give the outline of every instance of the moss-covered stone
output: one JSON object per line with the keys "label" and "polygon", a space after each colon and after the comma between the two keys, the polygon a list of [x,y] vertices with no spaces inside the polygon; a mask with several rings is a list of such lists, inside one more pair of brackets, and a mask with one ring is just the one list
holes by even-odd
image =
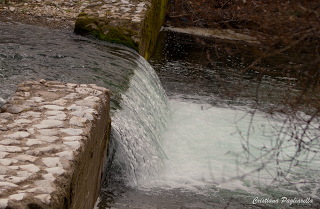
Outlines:
{"label": "moss-covered stone", "polygon": [[[138,51],[141,56],[148,60],[156,42],[158,33],[162,25],[165,15],[168,0],[153,0],[147,1],[129,1],[132,8],[124,14],[119,13],[125,6],[119,2],[115,3],[111,3],[95,5],[91,8],[89,6],[79,14],[75,24],[74,32],[83,35],[92,35],[99,39],[114,43],[125,45]],[[119,10],[114,8],[119,7]]]}
{"label": "moss-covered stone", "polygon": [[155,44],[157,39],[158,34],[162,25],[165,15],[168,0],[152,0],[151,5],[152,6],[148,9],[141,31],[141,36],[140,40],[139,51],[140,55],[144,57],[148,61],[150,57]]}
{"label": "moss-covered stone", "polygon": [[80,13],[77,20],[75,24],[74,33],[82,35],[94,35],[96,38],[113,43],[121,44],[139,51],[139,43],[133,39],[138,34],[136,31],[132,30],[127,27],[121,27],[125,23],[119,24],[111,24],[113,21],[102,18],[91,16],[89,16],[83,13]]}

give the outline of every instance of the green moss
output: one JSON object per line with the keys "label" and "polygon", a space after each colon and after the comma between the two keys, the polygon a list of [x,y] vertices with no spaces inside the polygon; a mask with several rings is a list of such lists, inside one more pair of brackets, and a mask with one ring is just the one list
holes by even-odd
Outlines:
{"label": "green moss", "polygon": [[109,26],[109,32],[105,35],[102,33],[99,34],[99,39],[108,41],[113,43],[122,44],[129,47],[134,49],[137,51],[139,50],[138,46],[140,45],[130,37],[137,34],[137,32],[130,30],[126,28],[121,27],[117,27]]}
{"label": "green moss", "polygon": [[[82,13],[80,14],[79,14],[78,18],[75,24],[74,32],[77,34],[84,35],[93,35],[97,38],[101,40],[107,41],[113,43],[121,44],[134,49],[137,51],[139,50],[139,43],[134,41],[131,37],[138,34],[134,31],[123,27],[118,27],[108,26],[109,21],[107,21],[103,18],[91,17],[86,16],[86,14]],[[106,27],[108,32],[103,32],[107,30],[106,29]],[[105,24],[100,24],[103,23]]]}
{"label": "green moss", "polygon": [[86,14],[82,13],[80,13],[77,20],[75,24],[74,32],[77,34],[83,35],[90,34],[88,33],[92,32],[88,26],[88,25],[92,23],[95,24],[96,22],[97,21],[93,18],[85,17]]}
{"label": "green moss", "polygon": [[[148,61],[156,42],[158,34],[162,25],[165,15],[168,0],[151,0],[151,5],[148,9],[142,27],[138,24],[136,24],[130,21],[129,22],[121,21],[120,26],[116,27],[108,25],[110,21],[105,18],[91,17],[84,13],[80,13],[76,22],[74,32],[78,34],[85,35],[94,35],[96,38],[110,42],[124,45],[139,51],[140,55],[144,57]],[[141,32],[140,43],[135,41],[130,37],[137,36],[139,29]]]}
{"label": "green moss", "polygon": [[148,9],[146,17],[144,21],[143,27],[141,33],[141,39],[140,43],[139,50],[140,55],[144,57],[148,61],[150,57],[155,44],[157,39],[158,33],[159,32],[163,22],[165,15],[168,0],[152,0],[151,5],[152,6]]}

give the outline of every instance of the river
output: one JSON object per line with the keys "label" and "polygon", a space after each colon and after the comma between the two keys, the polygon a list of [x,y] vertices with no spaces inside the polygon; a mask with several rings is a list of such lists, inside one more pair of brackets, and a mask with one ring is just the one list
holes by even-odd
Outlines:
{"label": "river", "polygon": [[[162,43],[161,39],[150,62],[153,68],[133,50],[120,46],[78,36],[68,32],[21,24],[8,19],[0,21],[0,80],[1,84],[0,97],[1,106],[15,91],[16,85],[23,80],[38,80],[43,79],[79,83],[94,83],[112,90],[112,126],[107,163],[107,177],[95,207],[100,209],[109,208],[230,208],[287,208],[291,206],[299,208],[317,208],[319,197],[319,155],[301,157],[308,157],[308,165],[290,166],[290,163],[282,162],[278,166],[274,153],[265,151],[272,147],[285,117],[280,115],[271,118],[263,109],[252,109],[254,88],[248,88],[237,100],[232,100],[225,96],[222,86],[216,78],[216,73],[227,79],[230,89],[235,82],[234,77],[221,69],[213,70],[206,62],[204,49],[194,44],[176,42],[170,43],[170,35],[163,35],[169,42]],[[279,98],[279,92],[284,82],[277,78],[267,78],[263,86],[262,96],[269,92],[265,100],[266,107],[272,105],[274,98]],[[312,198],[314,204],[262,203],[258,199],[281,200],[282,197],[303,199]],[[288,142],[280,150],[290,157],[294,151],[294,145]],[[251,80],[248,74],[245,81],[255,86],[255,82]],[[318,136],[320,130],[316,129],[310,135]],[[250,156],[245,152],[243,148],[250,148]],[[279,168],[288,174],[279,175]],[[309,117],[301,113],[302,117]]]}

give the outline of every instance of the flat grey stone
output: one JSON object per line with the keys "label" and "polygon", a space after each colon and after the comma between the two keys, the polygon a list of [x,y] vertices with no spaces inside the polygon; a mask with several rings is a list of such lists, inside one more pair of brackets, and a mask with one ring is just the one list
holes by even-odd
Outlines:
{"label": "flat grey stone", "polygon": [[20,113],[21,112],[30,110],[31,108],[30,106],[18,105],[6,105],[6,103],[3,107],[2,105],[1,112],[6,112],[14,114]]}
{"label": "flat grey stone", "polygon": [[63,99],[59,99],[51,102],[47,102],[47,104],[50,104],[62,106],[66,104],[67,102],[67,100]]}
{"label": "flat grey stone", "polygon": [[66,115],[59,115],[55,116],[49,116],[48,119],[53,120],[58,120],[62,121],[66,120]]}
{"label": "flat grey stone", "polygon": [[28,124],[32,122],[31,120],[23,119],[17,119],[19,120],[15,120],[14,123],[19,124]]}
{"label": "flat grey stone", "polygon": [[80,98],[80,95],[77,93],[71,93],[69,94],[64,97],[63,98],[63,99],[67,99],[72,100]]}
{"label": "flat grey stone", "polygon": [[63,121],[55,120],[44,120],[39,124],[33,125],[33,127],[40,129],[44,129],[56,127],[64,127],[64,125]]}
{"label": "flat grey stone", "polygon": [[70,105],[67,109],[73,111],[82,111],[86,108],[79,106],[78,106],[74,104]]}
{"label": "flat grey stone", "polygon": [[0,113],[0,118],[3,119],[9,119],[13,118],[13,114],[9,113],[5,113],[7,112],[3,113]]}
{"label": "flat grey stone", "polygon": [[44,101],[44,99],[40,97],[32,97],[31,100],[32,100],[39,103]]}
{"label": "flat grey stone", "polygon": [[46,136],[42,135],[38,135],[37,134],[36,139],[40,139],[39,140],[51,143],[56,141],[57,139],[58,141],[58,137],[54,136]]}
{"label": "flat grey stone", "polygon": [[36,188],[35,193],[39,193],[38,192],[41,194],[41,193],[44,194],[42,193],[49,194],[51,193],[56,190],[52,187],[51,182],[52,181],[44,180],[37,180],[39,181],[35,181],[34,184],[39,187],[38,188],[40,190],[36,190],[38,189]]}
{"label": "flat grey stone", "polygon": [[73,153],[70,151],[65,151],[61,152],[54,154],[58,156],[61,158],[66,158],[68,160],[73,160]]}
{"label": "flat grey stone", "polygon": [[31,117],[35,118],[39,118],[41,114],[40,112],[29,111],[27,112],[21,113],[19,117],[22,118],[27,118]]}
{"label": "flat grey stone", "polygon": [[7,181],[11,181],[9,182],[17,184],[26,180],[27,178],[28,177],[23,177],[9,176],[11,177],[7,178]]}
{"label": "flat grey stone", "polygon": [[36,139],[28,139],[28,141],[26,143],[27,146],[31,146],[36,145],[43,144],[44,142],[40,140]]}
{"label": "flat grey stone", "polygon": [[63,110],[66,108],[61,106],[55,105],[44,105],[43,107],[47,109],[56,110]]}
{"label": "flat grey stone", "polygon": [[80,141],[82,138],[82,136],[71,136],[69,137],[65,137],[62,139],[69,141]]}
{"label": "flat grey stone", "polygon": [[88,108],[93,108],[93,109],[97,107],[97,106],[96,102],[88,100],[79,100],[74,102],[76,103],[75,104],[79,106],[90,107]]}
{"label": "flat grey stone", "polygon": [[63,115],[67,115],[62,111],[47,111],[43,114],[52,116],[61,115],[59,114]]}
{"label": "flat grey stone", "polygon": [[85,118],[91,121],[95,118],[92,116],[93,115],[84,111],[73,111],[75,112],[71,112],[70,115],[72,115]]}
{"label": "flat grey stone", "polygon": [[37,107],[37,105],[34,101],[30,100],[25,101],[22,105],[25,106],[33,107]]}
{"label": "flat grey stone", "polygon": [[58,85],[58,84],[55,85],[51,86],[57,88],[65,88],[66,86],[67,85],[61,84]]}
{"label": "flat grey stone", "polygon": [[7,166],[8,169],[13,170],[19,170],[21,168],[18,166],[12,165],[14,166]]}
{"label": "flat grey stone", "polygon": [[88,94],[93,93],[94,89],[85,87],[77,87],[79,88],[75,88],[76,92],[80,94]]}
{"label": "flat grey stone", "polygon": [[6,189],[14,187],[19,187],[17,185],[9,182],[0,182],[0,189],[1,187]]}
{"label": "flat grey stone", "polygon": [[0,152],[0,158],[4,158],[5,156],[9,154],[9,153],[1,151]]}
{"label": "flat grey stone", "polygon": [[26,151],[30,149],[29,147],[21,147],[23,151]]}
{"label": "flat grey stone", "polygon": [[6,151],[6,150],[5,146],[1,145],[0,146],[0,150],[1,152]]}
{"label": "flat grey stone", "polygon": [[27,131],[31,134],[35,134],[35,129],[33,128],[28,128]]}
{"label": "flat grey stone", "polygon": [[41,124],[37,124],[32,126],[38,129],[42,129],[51,128],[51,126],[49,125]]}
{"label": "flat grey stone", "polygon": [[32,172],[24,171],[18,171],[17,174],[18,177],[30,178],[28,177],[32,176],[33,173]]}
{"label": "flat grey stone", "polygon": [[50,125],[54,127],[63,127],[63,122],[58,120],[43,120],[41,123],[41,124]]}
{"label": "flat grey stone", "polygon": [[92,114],[90,113],[85,113],[83,117],[91,121],[95,119],[94,118]]}
{"label": "flat grey stone", "polygon": [[45,180],[48,180],[53,182],[56,178],[53,176],[53,173],[47,173],[49,174],[44,174],[43,177]]}
{"label": "flat grey stone", "polygon": [[12,134],[4,135],[4,137],[12,138],[15,139],[29,137],[30,135],[30,133],[26,132],[22,131],[24,132],[21,131],[20,132],[16,132]]}
{"label": "flat grey stone", "polygon": [[23,199],[25,197],[26,193],[17,193],[19,194],[14,194],[9,196],[9,199],[11,199],[19,201]]}
{"label": "flat grey stone", "polygon": [[9,199],[0,199],[0,207],[1,209],[5,209],[8,205],[8,203]]}
{"label": "flat grey stone", "polygon": [[29,155],[21,154],[23,155],[19,155],[15,157],[13,158],[15,159],[23,162],[27,161],[34,162],[37,158],[37,157]]}
{"label": "flat grey stone", "polygon": [[17,184],[21,182],[26,180],[28,178],[24,177],[11,176],[5,179],[11,183]]}
{"label": "flat grey stone", "polygon": [[8,120],[4,119],[0,119],[0,123],[3,124],[8,122]]}
{"label": "flat grey stone", "polygon": [[78,141],[67,141],[62,143],[65,144],[71,147],[76,150],[77,149],[80,147],[80,142]]}
{"label": "flat grey stone", "polygon": [[12,163],[11,160],[7,159],[0,159],[0,164],[5,165],[3,166],[7,166],[10,165]]}
{"label": "flat grey stone", "polygon": [[5,145],[12,145],[17,144],[15,145],[22,143],[20,141],[13,139],[3,139],[5,140],[1,140],[0,143],[0,144]]}
{"label": "flat grey stone", "polygon": [[21,152],[22,150],[22,148],[21,147],[13,146],[3,146],[5,147],[7,152],[11,152],[12,153],[17,152]]}
{"label": "flat grey stone", "polygon": [[48,204],[52,201],[50,201],[51,199],[51,195],[47,194],[40,194],[42,195],[38,195],[34,197],[36,198],[42,202],[43,203]]}
{"label": "flat grey stone", "polygon": [[50,145],[46,147],[41,147],[34,150],[37,152],[49,152],[56,151],[60,151],[61,148],[62,150],[62,146],[60,145],[54,144],[56,145]]}
{"label": "flat grey stone", "polygon": [[69,88],[74,88],[79,85],[77,84],[72,83],[68,83],[65,85]]}
{"label": "flat grey stone", "polygon": [[97,110],[90,108],[86,108],[85,111],[87,113],[89,113],[93,115],[98,115],[98,114]]}
{"label": "flat grey stone", "polygon": [[0,166],[0,175],[5,175],[7,171],[7,167],[3,166]]}
{"label": "flat grey stone", "polygon": [[29,165],[20,165],[20,167],[21,169],[29,171],[35,173],[39,171],[40,170],[39,167],[35,166],[37,165],[31,164],[27,164]]}
{"label": "flat grey stone", "polygon": [[45,112],[46,115],[50,115],[48,118],[48,119],[53,120],[65,120],[67,116],[63,111],[49,111]]}
{"label": "flat grey stone", "polygon": [[62,169],[62,165],[59,160],[59,157],[45,157],[47,158],[42,158],[42,162],[48,167],[50,168],[55,167],[61,167]]}
{"label": "flat grey stone", "polygon": [[60,175],[64,173],[65,171],[63,168],[59,167],[53,167],[45,169],[48,173],[54,173]]}
{"label": "flat grey stone", "polygon": [[37,131],[42,135],[47,136],[55,136],[59,134],[59,131],[55,129],[41,129]]}
{"label": "flat grey stone", "polygon": [[46,100],[47,99],[57,99],[61,96],[60,95],[52,92],[53,89],[51,89],[47,91],[40,91],[35,93],[39,95],[42,97],[42,98]]}
{"label": "flat grey stone", "polygon": [[87,101],[98,102],[101,100],[99,97],[93,96],[89,96],[83,99],[83,100]]}
{"label": "flat grey stone", "polygon": [[71,118],[69,122],[70,125],[75,125],[80,127],[84,127],[86,124],[87,121],[89,121],[85,118],[77,117],[75,116]]}
{"label": "flat grey stone", "polygon": [[60,131],[66,133],[70,135],[76,135],[74,136],[80,135],[84,132],[83,131],[82,129],[66,128],[68,129],[60,129]]}

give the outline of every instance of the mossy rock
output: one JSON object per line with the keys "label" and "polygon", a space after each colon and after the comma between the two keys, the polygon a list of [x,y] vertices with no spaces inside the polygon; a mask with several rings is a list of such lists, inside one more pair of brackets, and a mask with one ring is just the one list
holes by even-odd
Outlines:
{"label": "mossy rock", "polygon": [[151,6],[148,10],[145,18],[143,26],[141,30],[141,40],[139,48],[139,52],[141,56],[143,56],[148,61],[151,55],[151,54],[156,42],[158,34],[162,25],[164,19],[167,6],[168,0],[151,0]]}
{"label": "mossy rock", "polygon": [[74,32],[81,35],[92,35],[97,38],[103,40],[114,43],[121,44],[134,49],[142,56],[148,61],[156,42],[158,34],[162,25],[165,15],[168,0],[149,0],[150,3],[142,22],[132,22],[131,19],[125,19],[113,18],[109,16],[108,19],[103,17],[91,16],[83,12],[79,14],[76,22]]}
{"label": "mossy rock", "polygon": [[131,30],[126,27],[117,26],[113,26],[109,25],[110,21],[105,18],[101,18],[89,16],[83,13],[80,13],[77,20],[75,24],[74,33],[82,35],[92,35],[97,38],[101,40],[107,41],[113,43],[121,44],[136,50],[139,51],[139,42],[133,40],[132,37],[138,34],[136,31]]}

